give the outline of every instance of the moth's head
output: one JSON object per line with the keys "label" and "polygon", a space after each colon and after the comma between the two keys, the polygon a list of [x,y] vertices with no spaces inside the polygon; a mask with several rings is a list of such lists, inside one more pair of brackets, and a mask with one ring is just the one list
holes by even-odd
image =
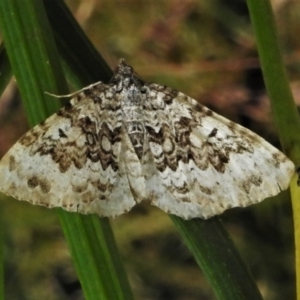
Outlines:
{"label": "moth's head", "polygon": [[115,75],[120,75],[125,77],[134,75],[135,72],[134,71],[132,67],[126,64],[124,59],[122,58],[121,58],[115,72]]}
{"label": "moth's head", "polygon": [[128,88],[132,85],[134,85],[141,88],[144,84],[143,80],[140,79],[137,75],[134,70],[131,66],[126,64],[124,59],[120,59],[119,63],[115,71],[115,75],[113,77],[111,81],[111,83],[117,86],[117,90],[120,91],[124,88]]}

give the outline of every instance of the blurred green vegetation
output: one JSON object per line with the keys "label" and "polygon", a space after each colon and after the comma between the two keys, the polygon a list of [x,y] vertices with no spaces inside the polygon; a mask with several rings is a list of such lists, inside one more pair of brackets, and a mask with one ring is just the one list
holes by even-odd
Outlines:
{"label": "blurred green vegetation", "polygon": [[[105,0],[68,0],[67,3],[91,40],[112,67],[116,66],[120,57],[124,57],[144,79],[171,86],[201,101],[221,113],[261,134],[277,146],[276,132],[270,119],[268,101],[265,94],[254,41],[245,2],[216,0],[210,1],[180,0],[158,1],[146,1],[124,0],[118,2]],[[56,215],[53,211],[3,197],[1,204],[4,228],[5,280],[6,298],[11,300],[28,299],[84,299]],[[166,299],[171,300],[216,299],[193,258],[183,243],[167,215],[155,208],[140,204],[130,212],[112,221],[116,238],[136,299]],[[221,216],[225,224],[256,280],[265,300],[295,299],[293,228],[291,211],[288,193],[281,193],[281,199],[269,201],[244,209],[233,209]],[[294,1],[285,0],[274,3],[274,8],[287,67],[295,94],[299,102],[299,58],[300,40],[298,36],[300,25],[300,5]],[[9,102],[0,108],[1,124],[0,143],[1,155],[7,150],[10,144],[20,136],[21,129],[25,132],[23,114],[16,102]],[[8,118],[2,118],[5,112],[21,123],[18,129]]]}

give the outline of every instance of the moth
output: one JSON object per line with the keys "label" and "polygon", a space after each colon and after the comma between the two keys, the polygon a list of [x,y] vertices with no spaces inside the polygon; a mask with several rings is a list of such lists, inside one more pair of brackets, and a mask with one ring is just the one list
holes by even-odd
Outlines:
{"label": "moth", "polygon": [[220,214],[226,209],[234,207],[244,207],[275,195],[287,188],[295,169],[294,164],[281,152],[253,132],[217,114],[186,95],[169,87],[154,83],[147,83],[136,75],[132,67],[128,65],[121,59],[114,75],[109,84],[98,82],[87,87],[76,93],[67,105],[43,122],[27,132],[8,152],[0,161],[0,191],[21,200],[49,207],[61,207],[68,211],[87,214],[94,213],[104,217],[115,217],[128,211],[137,203],[147,201],[168,213],[187,219],[199,217],[205,219]]}

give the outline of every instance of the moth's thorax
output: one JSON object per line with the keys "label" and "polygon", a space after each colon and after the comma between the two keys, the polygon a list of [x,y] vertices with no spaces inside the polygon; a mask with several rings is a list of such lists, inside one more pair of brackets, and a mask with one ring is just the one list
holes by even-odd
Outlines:
{"label": "moth's thorax", "polygon": [[120,93],[120,97],[124,126],[134,148],[135,152],[140,159],[142,158],[144,150],[145,135],[145,131],[143,111],[143,107],[145,99],[145,93],[142,91],[143,87],[135,78],[128,78],[128,82],[124,80],[122,91]]}

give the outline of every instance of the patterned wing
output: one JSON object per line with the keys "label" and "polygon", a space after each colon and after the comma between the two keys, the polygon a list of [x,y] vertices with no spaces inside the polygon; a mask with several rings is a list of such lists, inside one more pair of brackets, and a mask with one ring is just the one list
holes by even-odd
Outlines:
{"label": "patterned wing", "polygon": [[135,203],[130,190],[125,168],[125,159],[121,149],[125,147],[122,140],[124,135],[123,131],[121,109],[119,99],[113,95],[113,89],[101,83],[97,83],[82,90],[70,103],[48,119],[25,134],[11,149],[3,158],[0,165],[0,190],[4,193],[20,200],[24,200],[49,207],[61,207],[69,211],[76,211],[84,213],[96,213],[102,216],[114,217],[129,210]]}
{"label": "patterned wing", "polygon": [[149,146],[148,160],[146,166],[148,187],[153,193],[151,202],[165,211],[187,219],[195,217],[207,218],[221,213],[225,210],[232,207],[242,207],[259,202],[266,198],[274,195],[287,188],[294,171],[294,164],[274,147],[254,133],[222,117],[183,94],[166,87],[155,84],[148,84],[148,100],[144,106],[145,124]]}
{"label": "patterned wing", "polygon": [[0,191],[21,200],[52,207],[62,207],[67,210],[113,217],[130,210],[136,202],[147,200],[165,211],[187,219],[195,217],[209,218],[231,207],[246,206],[276,194],[281,190],[287,188],[291,177],[294,172],[294,165],[283,154],[254,133],[216,114],[185,95],[166,87],[155,84],[148,84],[136,76],[132,67],[125,64],[121,59],[109,86],[100,82],[83,89],[68,105],[23,136],[0,161]]}

